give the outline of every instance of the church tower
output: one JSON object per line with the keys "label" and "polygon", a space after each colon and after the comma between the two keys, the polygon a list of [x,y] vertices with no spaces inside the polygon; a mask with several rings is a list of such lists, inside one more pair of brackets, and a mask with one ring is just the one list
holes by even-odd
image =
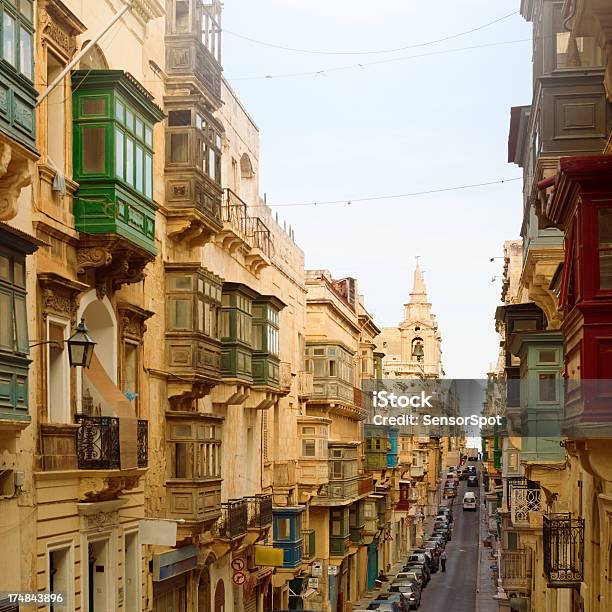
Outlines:
{"label": "church tower", "polygon": [[384,378],[441,378],[443,374],[441,359],[441,339],[435,314],[432,313],[432,306],[428,299],[426,286],[420,266],[417,261],[413,279],[413,286],[408,303],[404,304],[405,312],[404,319],[397,328],[383,328],[380,339],[383,345],[377,348],[386,354],[383,360]]}

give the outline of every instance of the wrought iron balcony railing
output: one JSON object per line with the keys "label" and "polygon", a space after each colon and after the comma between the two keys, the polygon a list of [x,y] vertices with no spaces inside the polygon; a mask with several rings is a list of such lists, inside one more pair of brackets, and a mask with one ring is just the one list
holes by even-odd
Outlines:
{"label": "wrought iron balcony railing", "polygon": [[513,486],[511,489],[511,519],[514,526],[529,526],[530,522],[529,517],[530,512],[537,512],[541,510],[541,490],[530,485],[534,483],[529,483],[524,486]]}
{"label": "wrought iron balcony railing", "polygon": [[506,497],[508,508],[508,510],[511,510],[512,500],[512,489],[516,486],[526,486],[528,481],[524,476],[510,476],[506,478]]}
{"label": "wrought iron balcony railing", "polygon": [[248,517],[247,499],[229,500],[229,501],[221,504],[221,516],[217,524],[219,537],[226,539],[234,539],[245,535],[247,531]]}
{"label": "wrought iron balcony railing", "polygon": [[148,420],[138,420],[137,429],[137,464],[138,468],[145,468],[148,464]]}
{"label": "wrought iron balcony railing", "polygon": [[531,551],[528,549],[506,550],[501,550],[501,574],[502,586],[504,589],[525,591],[530,590],[531,584],[532,567],[531,562]]}
{"label": "wrought iron balcony railing", "polygon": [[584,581],[584,537],[585,523],[583,518],[573,517],[570,512],[566,514],[553,514],[543,517],[544,571],[549,588],[559,588],[578,587]]}
{"label": "wrought iron balcony railing", "polygon": [[264,529],[271,526],[272,522],[272,496],[269,494],[258,494],[258,495],[246,498],[248,505],[248,527],[256,529]]}
{"label": "wrought iron balcony railing", "polygon": [[75,419],[79,427],[77,431],[77,462],[79,469],[120,469],[120,454],[119,417],[76,415]]}
{"label": "wrought iron balcony railing", "polygon": [[303,553],[302,557],[304,561],[309,561],[315,558],[316,554],[316,533],[314,529],[305,529],[302,531],[303,539]]}

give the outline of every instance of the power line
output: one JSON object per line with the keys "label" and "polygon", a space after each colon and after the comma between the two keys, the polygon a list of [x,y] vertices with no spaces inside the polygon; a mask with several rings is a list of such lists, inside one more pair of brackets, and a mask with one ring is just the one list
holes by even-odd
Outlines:
{"label": "power line", "polygon": [[521,177],[513,177],[515,178],[500,179],[492,181],[427,190],[423,191],[400,194],[363,197],[357,198],[347,198],[339,200],[294,203],[274,204],[263,204],[254,206],[254,208],[261,207],[279,208],[290,207],[318,206],[327,205],[351,205],[357,203],[395,199],[409,197],[469,189],[478,187],[495,185],[524,179]]}
{"label": "power line", "polygon": [[227,80],[232,82],[236,81],[274,79],[301,77],[308,76],[323,76],[330,73],[355,69],[364,69],[371,66],[403,61],[425,57],[478,49],[507,45],[526,42],[532,42],[534,38],[521,39],[482,44],[453,49],[434,51],[426,53],[374,61],[347,65],[316,70],[291,73],[286,73],[248,76],[229,78]]}
{"label": "power line", "polygon": [[481,30],[491,26],[519,13],[519,11],[514,11],[494,20],[468,30],[434,40],[395,48],[377,50],[361,51],[337,51],[315,50],[305,49],[290,47],[258,40],[245,35],[234,32],[225,28],[223,29],[224,34],[229,34],[237,38],[259,45],[292,52],[321,55],[364,55],[383,54],[397,52],[415,48],[418,48],[458,38]]}

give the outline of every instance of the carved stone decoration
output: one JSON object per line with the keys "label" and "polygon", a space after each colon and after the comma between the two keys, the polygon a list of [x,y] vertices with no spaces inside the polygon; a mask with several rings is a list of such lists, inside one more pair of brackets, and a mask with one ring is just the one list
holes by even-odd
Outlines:
{"label": "carved stone decoration", "polygon": [[120,302],[117,306],[120,324],[120,336],[122,340],[129,339],[141,343],[147,328],[145,322],[156,313],[143,309],[135,305],[125,302]]}
{"label": "carved stone decoration", "polygon": [[0,142],[0,221],[7,221],[15,217],[17,213],[17,201],[22,189],[31,183],[33,168],[31,161],[27,158],[16,155],[14,149],[6,142]]}
{"label": "carved stone decoration", "polygon": [[147,264],[154,259],[154,255],[140,248],[121,236],[114,234],[95,236],[91,235],[80,239],[77,249],[77,273],[91,286],[95,287],[99,298],[116,291],[123,285],[141,282],[145,276],[144,269]]}
{"label": "carved stone decoration", "polygon": [[41,290],[41,308],[43,319],[45,322],[49,314],[55,315],[69,320],[73,326],[76,325],[76,315],[78,307],[78,295],[90,289],[87,285],[66,278],[53,273],[42,273],[37,276]]}
{"label": "carved stone decoration", "polygon": [[59,0],[40,0],[38,4],[38,27],[41,37],[43,46],[51,46],[56,53],[66,61],[70,60],[78,48],[77,36],[86,30],[85,25]]}
{"label": "carved stone decoration", "polygon": [[88,502],[96,502],[112,500],[116,499],[122,492],[133,489],[138,486],[141,475],[137,474],[132,476],[120,476],[102,477],[80,478],[80,484],[79,499]]}

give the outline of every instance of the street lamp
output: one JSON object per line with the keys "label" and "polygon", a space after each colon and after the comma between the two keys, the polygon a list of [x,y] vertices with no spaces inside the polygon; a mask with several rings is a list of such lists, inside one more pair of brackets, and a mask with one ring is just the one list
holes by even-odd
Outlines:
{"label": "street lamp", "polygon": [[69,357],[69,362],[71,367],[84,367],[89,368],[93,354],[94,347],[96,343],[89,335],[83,317],[77,327],[76,331],[67,341]]}

